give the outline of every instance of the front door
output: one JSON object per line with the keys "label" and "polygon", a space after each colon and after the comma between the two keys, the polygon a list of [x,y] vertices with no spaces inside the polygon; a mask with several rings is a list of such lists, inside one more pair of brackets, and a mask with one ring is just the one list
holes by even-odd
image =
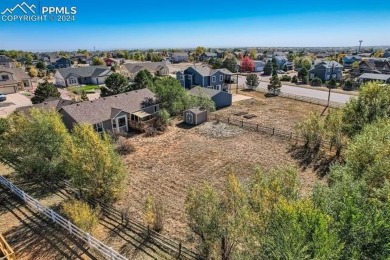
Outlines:
{"label": "front door", "polygon": [[127,116],[120,116],[122,117],[117,117],[116,120],[117,131],[120,132],[128,132],[128,123]]}

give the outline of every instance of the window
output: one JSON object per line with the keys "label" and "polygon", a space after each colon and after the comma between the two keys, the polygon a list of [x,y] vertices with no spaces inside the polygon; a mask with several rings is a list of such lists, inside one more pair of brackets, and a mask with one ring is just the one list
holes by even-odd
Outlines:
{"label": "window", "polygon": [[4,80],[9,80],[9,75],[1,75],[1,79]]}
{"label": "window", "polygon": [[94,128],[96,132],[103,132],[104,128],[103,127],[103,123],[96,123],[98,124],[94,124]]}
{"label": "window", "polygon": [[223,75],[220,75],[220,81],[223,81]]}
{"label": "window", "polygon": [[77,84],[77,80],[75,78],[71,77],[70,79],[69,77],[69,83],[72,84]]}
{"label": "window", "polygon": [[115,129],[117,128],[116,119],[112,119],[112,128]]}
{"label": "window", "polygon": [[212,76],[212,82],[215,82],[216,80],[216,76]]}
{"label": "window", "polygon": [[127,126],[126,125],[126,118],[124,117],[120,117],[122,118],[118,118],[118,124],[120,128],[123,127]]}
{"label": "window", "polygon": [[188,75],[188,79],[191,80],[192,80],[192,75]]}
{"label": "window", "polygon": [[156,113],[158,109],[157,106],[154,106],[154,112]]}
{"label": "window", "polygon": [[180,80],[184,80],[184,75],[180,75]]}

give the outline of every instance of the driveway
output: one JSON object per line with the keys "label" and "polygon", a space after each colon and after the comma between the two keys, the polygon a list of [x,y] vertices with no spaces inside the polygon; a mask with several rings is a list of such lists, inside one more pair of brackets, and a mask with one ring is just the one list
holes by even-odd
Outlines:
{"label": "driveway", "polygon": [[3,102],[0,102],[0,117],[3,118],[7,117],[10,114],[17,108],[19,107],[30,106],[32,105],[30,98],[29,98],[24,95],[20,93],[14,93],[16,94],[11,94],[7,95],[7,100]]}

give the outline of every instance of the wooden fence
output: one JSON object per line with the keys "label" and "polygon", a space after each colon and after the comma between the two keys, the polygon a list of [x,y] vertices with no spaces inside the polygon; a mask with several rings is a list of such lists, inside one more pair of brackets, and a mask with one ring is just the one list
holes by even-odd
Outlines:
{"label": "wooden fence", "polygon": [[27,204],[31,208],[41,214],[45,216],[64,229],[71,235],[76,237],[81,240],[85,242],[92,248],[96,250],[100,253],[107,259],[116,260],[123,260],[127,259],[111,248],[104,244],[100,241],[93,237],[88,233],[84,232],[68,220],[64,218],[52,210],[42,205],[35,199],[27,194],[2,176],[0,176],[0,184],[9,189],[13,193]]}
{"label": "wooden fence", "polygon": [[4,260],[2,259],[9,260],[16,260],[16,258],[15,254],[13,250],[9,245],[3,236],[0,233],[0,260]]}

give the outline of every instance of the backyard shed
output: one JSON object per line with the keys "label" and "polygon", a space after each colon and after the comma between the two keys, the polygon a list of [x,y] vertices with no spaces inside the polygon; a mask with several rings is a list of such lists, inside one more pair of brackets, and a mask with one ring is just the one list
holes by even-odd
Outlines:
{"label": "backyard shed", "polygon": [[184,111],[184,121],[188,124],[194,125],[198,125],[202,123],[207,121],[208,115],[208,114],[207,110],[205,110],[198,108],[193,108],[195,109],[191,109]]}

